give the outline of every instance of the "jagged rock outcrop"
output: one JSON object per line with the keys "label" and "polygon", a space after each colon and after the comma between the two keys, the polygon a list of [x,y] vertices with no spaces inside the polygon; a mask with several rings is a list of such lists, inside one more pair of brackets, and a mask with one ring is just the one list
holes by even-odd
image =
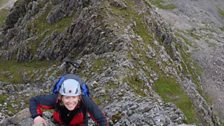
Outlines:
{"label": "jagged rock outcrop", "polygon": [[19,18],[23,18],[26,13],[27,13],[27,9],[26,9],[28,5],[31,0],[25,0],[22,2],[17,2],[12,9],[10,13],[7,17],[5,23],[5,29],[9,29],[14,27],[14,25],[18,22]]}
{"label": "jagged rock outcrop", "polygon": [[[77,1],[73,0],[41,0],[37,1],[33,0],[20,0],[12,10],[6,20],[3,35],[1,38],[1,48],[0,55],[1,59],[16,60],[22,62],[33,60],[55,60],[59,61],[69,57],[72,61],[77,61],[80,65],[79,69],[69,68],[69,72],[78,74],[86,81],[90,88],[92,97],[106,114],[111,125],[151,125],[182,126],[186,123],[202,126],[217,126],[221,125],[218,119],[213,113],[209,105],[201,93],[199,88],[196,83],[199,75],[195,74],[195,70],[192,61],[187,63],[185,46],[181,39],[176,38],[174,32],[159,14],[155,10],[149,1],[145,0],[140,1],[132,0],[107,0],[103,1],[99,0],[81,0]],[[43,93],[49,93],[53,85],[53,81],[58,75],[62,73],[59,69],[59,65],[51,66],[44,73],[40,74],[36,71],[35,78],[25,74],[26,82],[34,82],[36,83],[14,84],[1,82],[0,94],[8,96],[3,98],[4,103],[0,103],[1,109],[0,113],[4,114],[2,118],[2,125],[30,125],[33,120],[29,118],[15,123],[12,120],[16,117],[7,118],[15,113],[14,109],[19,110],[26,108],[26,102],[31,96]],[[13,15],[21,12],[15,19],[11,19]],[[11,101],[21,100],[22,97],[23,99],[19,104]],[[43,79],[41,83],[39,79],[41,75]],[[8,109],[13,107],[13,111]]]}

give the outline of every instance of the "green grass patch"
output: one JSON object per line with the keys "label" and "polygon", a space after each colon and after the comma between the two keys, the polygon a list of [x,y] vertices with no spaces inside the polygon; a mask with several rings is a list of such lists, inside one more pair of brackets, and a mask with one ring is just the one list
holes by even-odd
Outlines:
{"label": "green grass patch", "polygon": [[[192,77],[192,81],[196,84],[197,88],[197,89],[201,95],[205,94],[203,93],[203,89],[201,87],[200,81],[198,77],[201,76],[203,71],[201,66],[195,61],[193,59],[190,53],[187,53],[186,50],[188,50],[187,46],[182,45],[178,44],[176,44],[176,47],[179,51],[181,55],[183,61],[181,62],[182,66],[183,70],[179,72],[181,72],[188,76],[190,75]],[[176,36],[184,40],[186,44],[187,43],[190,46],[192,46],[192,43],[189,42],[187,38],[184,37],[179,34],[176,34]]]}
{"label": "green grass patch", "polygon": [[108,82],[104,85],[106,85],[106,88],[107,90],[114,89],[112,90],[117,89],[119,88],[119,85],[112,82]]}
{"label": "green grass patch", "polygon": [[[192,42],[187,39],[187,38],[180,34],[181,33],[176,32],[175,35],[176,37],[182,40],[188,45],[192,47],[193,47],[193,46]],[[180,32],[180,31],[179,30],[179,32]]]}
{"label": "green grass patch", "polygon": [[[150,43],[151,43],[153,39],[151,34],[149,34],[149,32],[147,28],[147,24],[144,21],[144,15],[140,14],[139,14],[133,9],[127,9],[127,13],[130,14],[131,20],[135,21],[136,25],[134,28],[134,32],[140,36],[141,36],[144,41]],[[135,3],[133,3],[129,2],[129,6],[131,6],[133,8],[135,5]]]}
{"label": "green grass patch", "polygon": [[14,108],[11,104],[8,104],[7,107],[8,112],[9,110],[8,115],[11,116],[15,115],[15,112],[16,114],[19,110]]}
{"label": "green grass patch", "polygon": [[196,115],[195,109],[192,102],[191,101],[188,96],[176,81],[174,78],[168,77],[161,77],[154,83],[153,88],[162,98],[165,102],[171,102],[175,104],[176,104],[176,106],[182,110],[186,117],[186,123],[193,123],[198,122]]}
{"label": "green grass patch", "polygon": [[0,98],[0,104],[3,104],[5,100],[6,100],[8,96],[6,95],[1,95]]}
{"label": "green grass patch", "polygon": [[176,9],[176,6],[173,4],[165,4],[164,0],[147,0],[157,7],[161,9],[170,10]]}
{"label": "green grass patch", "polygon": [[200,40],[201,38],[198,34],[194,33],[196,32],[192,30],[186,30],[186,32],[184,32],[193,38],[197,40]]}
{"label": "green grass patch", "polygon": [[0,61],[1,66],[0,67],[0,81],[6,82],[17,83],[22,83],[24,82],[23,78],[23,74],[27,73],[29,75],[27,76],[34,74],[34,72],[43,70],[42,71],[44,72],[46,69],[56,63],[52,61],[32,61],[19,63],[15,61]]}
{"label": "green grass patch", "polygon": [[92,96],[93,101],[98,105],[101,105],[102,103],[102,102],[99,98],[93,97]]}
{"label": "green grass patch", "polygon": [[147,26],[143,21],[143,17],[139,15],[132,15],[135,17],[133,17],[136,23],[136,27],[134,27],[134,32],[140,36],[142,37],[145,42],[150,43],[152,42],[153,38],[151,34],[148,33],[150,33],[147,28]]}
{"label": "green grass patch", "polygon": [[200,85],[200,79],[199,81],[198,77],[201,76],[203,71],[201,66],[194,61],[191,56],[191,54],[187,53],[182,49],[180,48],[181,55],[183,59],[182,65],[184,74],[187,75],[191,75],[192,79],[192,81],[196,84],[197,88],[198,91],[202,94],[203,94],[202,91],[203,90]]}
{"label": "green grass patch", "polygon": [[109,12],[113,13],[111,14],[113,17],[113,23],[117,23],[120,25],[118,26],[125,27],[130,23],[131,23],[131,18],[132,20],[131,13],[133,12],[128,11],[131,9],[129,8],[119,8],[112,6],[111,5]]}
{"label": "green grass patch", "polygon": [[201,83],[198,77],[200,77],[202,75],[203,71],[202,67],[195,61],[192,59],[191,54],[187,53],[182,49],[180,48],[181,55],[183,59],[183,62],[181,62],[183,69],[182,71],[185,75],[189,76],[190,74],[191,79],[196,85],[197,90],[205,99],[208,103],[211,103],[211,100],[205,92],[204,92],[202,88]]}
{"label": "green grass patch", "polygon": [[[132,41],[132,43],[134,48],[135,49],[131,51],[128,53],[128,57],[131,61],[132,60],[135,58],[131,55],[134,54],[138,54],[140,59],[145,63],[145,65],[153,71],[155,71],[159,76],[164,74],[162,70],[160,68],[157,63],[157,59],[159,58],[159,55],[155,55],[156,56],[152,58],[148,58],[146,52],[147,52],[147,48],[146,46],[140,47],[138,41]],[[158,49],[155,45],[153,48],[155,49],[155,53],[157,54],[158,52],[156,51],[159,51],[159,47]],[[139,65],[139,69],[141,69],[143,66],[141,64],[137,64]],[[162,61],[162,66],[166,67],[165,66],[165,63],[163,62]],[[146,74],[148,73],[146,70]],[[151,43],[150,46],[152,45]],[[145,44],[147,44],[146,42]],[[148,76],[150,76],[149,74]]]}
{"label": "green grass patch", "polygon": [[0,0],[0,7],[1,7],[9,1],[7,0]]}
{"label": "green grass patch", "polygon": [[88,78],[91,78],[92,76],[92,72],[99,74],[102,74],[100,73],[105,72],[105,68],[110,65],[109,64],[109,63],[108,59],[102,58],[96,58],[98,59],[93,59],[91,63],[92,63],[91,66],[88,71],[84,71],[81,69],[85,69],[85,65],[83,64],[80,65],[80,69],[77,70],[76,73],[81,76]]}
{"label": "green grass patch", "polygon": [[1,9],[0,12],[0,27],[2,27],[9,12],[9,10],[7,9]]}
{"label": "green grass patch", "polygon": [[[144,93],[144,89],[148,89],[149,90],[147,86],[146,86],[144,81],[138,78],[139,77],[135,74],[134,75],[126,77],[123,79],[123,83],[127,82],[126,83],[131,87],[131,90],[132,88],[134,92],[139,95],[144,97],[145,96],[147,95]],[[132,73],[135,73],[135,72],[132,71]]]}
{"label": "green grass patch", "polygon": [[220,30],[224,32],[224,27],[220,27]]}
{"label": "green grass patch", "polygon": [[73,18],[72,16],[70,17],[66,17],[60,20],[56,23],[52,24],[48,24],[46,19],[47,15],[47,13],[45,13],[45,14],[41,16],[37,19],[32,22],[33,24],[34,22],[34,26],[37,28],[36,31],[37,34],[41,34],[42,32],[47,30],[52,31],[63,32],[67,26],[69,26],[71,23]]}
{"label": "green grass patch", "polygon": [[219,8],[218,10],[219,14],[223,19],[224,17],[224,9]]}
{"label": "green grass patch", "polygon": [[107,65],[107,61],[104,59],[95,59],[93,62],[91,69],[91,71],[98,72],[98,73],[102,71],[103,69],[102,68]]}

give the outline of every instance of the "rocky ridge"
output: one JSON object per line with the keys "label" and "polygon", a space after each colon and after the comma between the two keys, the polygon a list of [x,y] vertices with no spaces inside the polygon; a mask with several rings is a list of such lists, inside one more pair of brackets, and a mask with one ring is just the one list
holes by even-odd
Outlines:
{"label": "rocky ridge", "polygon": [[223,30],[223,17],[222,13],[224,6],[223,1],[219,0],[215,2],[207,1],[208,0],[200,1],[193,1],[185,3],[186,2],[181,0],[179,1],[173,0],[165,4],[172,4],[176,6],[176,8],[172,10],[166,10],[158,9],[158,12],[172,27],[185,41],[187,46],[189,46],[189,50],[192,54],[194,59],[202,66],[204,71],[201,77],[201,83],[204,90],[207,94],[213,107],[214,111],[220,115],[223,119],[223,107],[222,103],[223,99],[223,87],[222,83],[223,73],[223,35],[224,37]]}
{"label": "rocky ridge", "polygon": [[[15,59],[21,62],[29,60],[61,60],[67,57],[77,61],[80,65],[79,69],[70,68],[70,72],[78,73],[81,77],[85,79],[91,90],[93,99],[100,105],[106,114],[111,125],[168,125],[173,126],[180,125],[184,125],[188,117],[173,103],[167,103],[162,100],[155,85],[160,84],[159,82],[170,84],[176,83],[180,84],[180,90],[184,89],[191,102],[197,110],[197,119],[189,123],[194,123],[198,125],[206,125],[211,126],[216,125],[220,125],[218,118],[213,114],[209,105],[200,93],[198,88],[194,81],[188,73],[190,68],[186,65],[184,57],[186,53],[183,48],[185,47],[182,41],[176,38],[169,26],[151,6],[150,1],[124,1],[120,0],[104,1],[92,1],[86,0],[78,1],[66,1],[54,0],[48,1],[42,0],[38,1],[24,0],[24,2],[18,2],[12,10],[7,18],[0,44],[2,49],[0,53],[1,58],[10,60]],[[1,106],[2,120],[2,124],[10,125],[30,125],[30,120],[24,124],[24,121],[14,123],[15,117],[8,119],[2,119],[14,113],[8,110],[8,104],[12,104],[12,108],[16,108],[21,109],[25,108],[26,101],[20,101],[21,105],[10,102],[16,100],[15,96],[21,96],[28,98],[34,95],[42,93],[47,93],[52,87],[53,80],[57,77],[60,72],[58,66],[52,66],[46,71],[49,73],[44,75],[44,83],[30,83],[13,85],[13,84],[1,82],[1,94],[9,96]],[[180,100],[182,96],[172,94],[171,99]],[[11,20],[16,14],[18,18]],[[14,92],[15,88],[19,92]]]}

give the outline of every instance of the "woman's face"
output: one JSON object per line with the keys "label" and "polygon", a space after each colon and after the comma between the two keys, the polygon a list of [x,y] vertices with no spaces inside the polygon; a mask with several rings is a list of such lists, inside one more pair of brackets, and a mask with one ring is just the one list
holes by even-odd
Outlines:
{"label": "woman's face", "polygon": [[62,96],[62,101],[66,108],[71,111],[74,110],[80,100],[80,96]]}

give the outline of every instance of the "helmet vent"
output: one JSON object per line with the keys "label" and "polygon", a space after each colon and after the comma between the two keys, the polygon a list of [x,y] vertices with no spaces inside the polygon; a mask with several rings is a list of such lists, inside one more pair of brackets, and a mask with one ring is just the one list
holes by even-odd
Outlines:
{"label": "helmet vent", "polygon": [[77,87],[75,94],[79,93],[78,92],[78,89]]}

